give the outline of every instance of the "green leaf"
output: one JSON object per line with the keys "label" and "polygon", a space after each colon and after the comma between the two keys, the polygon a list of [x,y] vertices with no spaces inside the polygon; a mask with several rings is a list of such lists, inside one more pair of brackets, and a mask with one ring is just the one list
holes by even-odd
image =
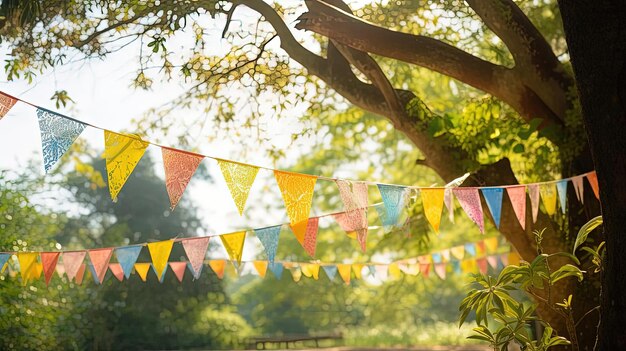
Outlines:
{"label": "green leaf", "polygon": [[583,272],[577,267],[570,264],[566,264],[558,269],[557,271],[553,272],[550,276],[551,283],[553,284],[560,280],[564,278],[571,277],[577,277],[578,281],[582,281],[583,277]]}
{"label": "green leaf", "polygon": [[513,152],[520,154],[525,152],[525,148],[523,144],[516,144],[513,148]]}
{"label": "green leaf", "polygon": [[590,232],[597,227],[603,223],[602,216],[597,216],[582,226],[579,231],[574,245],[573,252],[575,255],[576,250],[579,246],[585,242]]}

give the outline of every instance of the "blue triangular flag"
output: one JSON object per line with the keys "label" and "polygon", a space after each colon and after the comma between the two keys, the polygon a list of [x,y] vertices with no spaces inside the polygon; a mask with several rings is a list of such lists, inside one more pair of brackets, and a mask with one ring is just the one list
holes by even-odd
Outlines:
{"label": "blue triangular flag", "polygon": [[324,265],[322,267],[330,281],[333,281],[337,273],[337,269],[336,265]]}
{"label": "blue triangular flag", "polygon": [[268,267],[272,272],[277,279],[280,280],[282,276],[283,272],[283,264],[278,262],[269,262],[268,265]]}
{"label": "blue triangular flag", "polygon": [[561,180],[556,183],[558,195],[559,195],[560,202],[561,208],[562,213],[566,213],[565,212],[567,197],[567,184],[568,180]]}
{"label": "blue triangular flag", "polygon": [[255,229],[255,234],[259,239],[263,245],[269,261],[270,263],[274,261],[277,250],[281,228],[279,224],[278,226],[269,227],[260,229]]}
{"label": "blue triangular flag", "polygon": [[[165,268],[164,268],[160,278],[159,277],[159,282],[162,283],[163,283],[164,279],[165,276],[169,265],[166,265]],[[151,267],[156,276],[158,277],[156,269],[152,263],[151,266]]]}
{"label": "blue triangular flag", "polygon": [[4,266],[8,260],[11,256],[11,254],[7,253],[0,253],[0,273],[1,273],[4,267]]}
{"label": "blue triangular flag", "polygon": [[503,193],[503,188],[483,188],[481,190],[491,214],[494,220],[495,226],[499,229],[501,218],[501,213]]}
{"label": "blue triangular flag", "polygon": [[385,208],[386,215],[382,218],[384,226],[393,226],[397,225],[400,218],[401,213],[405,206],[406,200],[406,188],[401,186],[395,186],[382,184],[378,184],[378,189],[381,194]]}
{"label": "blue triangular flag", "polygon": [[476,255],[476,249],[474,244],[472,243],[468,243],[464,245],[465,251],[470,257],[475,257]]}
{"label": "blue triangular flag", "polygon": [[393,228],[393,226],[385,224],[388,222],[387,217],[386,210],[383,203],[374,206],[383,226],[384,233],[386,233],[390,232]]}
{"label": "blue triangular flag", "polygon": [[457,273],[455,274],[460,274],[462,273],[460,261],[456,260],[452,260],[451,263],[453,267],[453,272]]}
{"label": "blue triangular flag", "polygon": [[[91,275],[93,279],[96,284],[96,285],[100,285],[100,282],[95,271],[93,264],[89,263],[87,265],[90,271]],[[106,279],[106,274],[105,277]],[[103,281],[104,283],[104,278]]]}
{"label": "blue triangular flag", "polygon": [[432,253],[431,256],[434,264],[435,263],[442,263],[442,257],[441,253]]}
{"label": "blue triangular flag", "polygon": [[37,113],[40,131],[45,172],[48,173],[53,166],[65,153],[69,149],[76,139],[82,132],[85,129],[86,125],[77,121],[65,117],[43,109],[37,109]]}
{"label": "blue triangular flag", "polygon": [[141,251],[142,247],[141,245],[134,245],[132,246],[120,247],[115,249],[115,254],[120,265],[123,271],[127,280],[129,278],[138,257]]}

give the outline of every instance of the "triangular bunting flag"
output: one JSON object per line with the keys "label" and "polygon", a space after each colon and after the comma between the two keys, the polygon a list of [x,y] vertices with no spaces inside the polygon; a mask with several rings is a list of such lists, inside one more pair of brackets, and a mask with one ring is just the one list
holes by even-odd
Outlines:
{"label": "triangular bunting flag", "polygon": [[[319,221],[319,217],[313,217],[308,219],[306,227],[305,235],[302,242],[300,242],[303,247],[307,253],[312,257],[314,257],[316,248],[317,240],[316,242],[317,237]],[[294,227],[300,226],[302,224],[297,224],[290,227],[295,235],[296,229]]]}
{"label": "triangular bunting flag", "polygon": [[453,246],[450,250],[452,256],[459,260],[461,260],[464,258],[465,254],[465,247],[462,245],[454,247]]}
{"label": "triangular bunting flag", "polygon": [[205,257],[209,242],[210,237],[201,237],[197,238],[191,238],[182,240],[182,245],[189,261],[191,269],[194,279],[199,279],[202,270]]}
{"label": "triangular bunting flag", "polygon": [[466,259],[461,261],[461,271],[464,273],[476,273],[478,269],[476,261],[474,258],[469,258],[471,259]]}
{"label": "triangular bunting flag", "polygon": [[595,196],[598,199],[600,199],[599,194],[599,186],[597,177],[597,173],[594,171],[587,174],[587,178]]}
{"label": "triangular bunting flag", "polygon": [[163,283],[167,270],[168,265],[166,261],[166,263],[165,267],[163,270],[160,275],[158,273],[154,265],[155,264],[151,264],[152,270],[155,274],[157,277],[159,281],[159,283]]}
{"label": "triangular bunting flag", "polygon": [[361,247],[362,251],[366,251],[366,242],[368,226],[367,214],[368,200],[368,187],[366,183],[362,182],[356,182],[352,183],[345,180],[335,180],[339,190],[340,196],[344,205],[343,221],[345,226],[350,228],[346,232],[356,231],[357,235],[357,239]]}
{"label": "triangular bunting flag", "polygon": [[476,188],[454,188],[453,191],[454,194],[464,210],[467,214],[478,226],[481,232],[484,233],[484,228],[483,213],[481,203],[480,196]]}
{"label": "triangular bunting flag", "polygon": [[225,260],[209,260],[209,265],[219,279],[223,279],[226,262]]}
{"label": "triangular bunting flag", "polygon": [[486,245],[484,240],[482,240],[475,243],[476,251],[478,257],[482,257],[486,255]]}
{"label": "triangular bunting flag", "polygon": [[146,282],[148,272],[152,264],[148,263],[136,263],[134,266],[137,273],[140,277],[143,282]]}
{"label": "triangular bunting flag", "polygon": [[241,262],[242,254],[246,235],[246,231],[242,231],[234,233],[219,236],[231,260],[236,261],[239,263]]}
{"label": "triangular bunting flag", "polygon": [[86,255],[86,251],[75,251],[71,252],[63,252],[62,256],[64,269],[69,281],[71,282],[74,279],[80,268]]}
{"label": "triangular bunting flag", "polygon": [[561,180],[556,182],[556,185],[560,203],[561,212],[565,214],[567,199],[567,185],[568,181],[566,180]]}
{"label": "triangular bunting flag", "polygon": [[122,282],[124,278],[125,275],[121,265],[120,263],[110,263],[109,265],[109,269],[114,276],[115,276],[118,281]]}
{"label": "triangular bunting flag", "polygon": [[446,275],[446,264],[444,263],[436,263],[434,267],[435,274],[441,279],[445,279]]}
{"label": "triangular bunting flag", "polygon": [[103,282],[109,263],[113,250],[112,248],[103,248],[101,249],[89,250],[88,253],[96,275],[96,277],[101,284]]}
{"label": "triangular bunting flag", "polygon": [[537,220],[538,212],[539,208],[540,196],[539,186],[536,184],[529,184],[527,186],[529,194],[531,205],[533,222],[534,224]]}
{"label": "triangular bunting flag", "polygon": [[421,263],[419,264],[420,270],[420,274],[426,278],[428,278],[429,277],[431,264],[429,263]]}
{"label": "triangular bunting flag", "polygon": [[280,280],[282,276],[283,270],[284,268],[282,263],[278,262],[271,262],[267,265],[270,270],[278,280]]}
{"label": "triangular bunting flag", "polygon": [[77,285],[81,285],[86,271],[86,265],[85,263],[81,263],[77,272],[76,273],[75,278],[74,280]]}
{"label": "triangular bunting flag", "polygon": [[254,261],[253,263],[255,270],[256,270],[260,277],[264,278],[266,274],[268,266],[268,262],[266,261]]}
{"label": "triangular bunting flag", "polygon": [[105,153],[107,174],[110,193],[112,200],[116,201],[119,193],[130,175],[142,157],[149,144],[136,136],[129,136],[104,130],[105,140]]}
{"label": "triangular bunting flag", "polygon": [[[387,215],[385,207],[383,203],[381,203],[373,206],[378,214],[378,217],[383,227],[384,233],[388,233],[392,230],[394,226],[387,223],[391,222],[387,219]],[[341,216],[345,214],[341,213],[340,214],[332,215],[342,228],[342,229],[347,231],[348,236],[351,236],[351,233],[346,230],[347,228],[342,223],[346,220]],[[354,238],[356,238],[356,232],[351,232],[354,233]]]}
{"label": "triangular bunting flag", "polygon": [[165,176],[166,189],[170,200],[171,209],[173,210],[180,200],[189,182],[204,158],[204,156],[188,152],[162,147],[162,154]]}
{"label": "triangular bunting flag", "polygon": [[388,275],[395,279],[401,277],[401,271],[398,264],[397,263],[393,263],[388,266]]}
{"label": "triangular bunting flag", "polygon": [[484,239],[484,243],[489,253],[493,253],[497,250],[498,246],[498,237],[490,237],[492,238],[488,238]]}
{"label": "triangular bunting flag", "polygon": [[169,262],[169,265],[178,280],[181,284],[184,277],[185,271],[187,267],[187,262]]}
{"label": "triangular bunting flag", "polygon": [[387,265],[376,265],[374,268],[376,277],[382,281],[386,281],[388,278],[389,274]]}
{"label": "triangular bunting flag", "polygon": [[[419,268],[417,264],[414,264],[404,263],[402,264],[398,264],[395,266],[404,273],[404,274],[413,276],[417,276],[419,273]],[[391,267],[390,265],[390,269],[391,271]]]}
{"label": "triangular bunting flag", "polygon": [[0,253],[0,272],[1,274],[4,270],[4,268],[8,260],[11,256],[11,254],[7,253]]}
{"label": "triangular bunting flag", "polygon": [[488,263],[493,269],[497,269],[498,267],[498,256],[493,256],[493,255],[491,256],[487,256],[486,258]]}
{"label": "triangular bunting flag", "polygon": [[503,188],[483,188],[481,190],[491,214],[495,224],[496,228],[499,229],[501,217],[501,213],[503,192]]}
{"label": "triangular bunting flag", "polygon": [[499,257],[501,262],[503,263],[501,264],[505,267],[509,265],[509,261],[508,258],[509,254],[507,253],[503,254],[502,253]]}
{"label": "triangular bunting flag", "polygon": [[525,229],[526,209],[526,187],[523,185],[519,185],[521,186],[507,187],[507,194],[510,200],[513,209],[518,221],[523,229]]}
{"label": "triangular bunting flag", "polygon": [[314,189],[317,177],[307,175],[278,171],[273,171],[282,195],[287,213],[294,232],[300,243],[303,243],[306,230],[306,220],[308,220],[311,207]]}
{"label": "triangular bunting flag", "polygon": [[473,243],[468,243],[464,245],[465,251],[470,257],[475,257],[476,255],[476,251],[475,244]]}
{"label": "triangular bunting flag", "polygon": [[339,274],[347,286],[350,284],[351,272],[351,265],[349,264],[337,264],[336,266]]}
{"label": "triangular bunting flag", "polygon": [[298,282],[301,280],[302,275],[303,275],[301,270],[300,267],[296,266],[297,267],[289,267],[288,269],[290,270],[292,277],[293,281],[297,283]]}
{"label": "triangular bunting flag", "polygon": [[307,263],[309,264],[301,264],[300,267],[303,275],[309,278],[313,277],[314,281],[319,279],[319,270],[320,266],[321,265],[317,264]]}
{"label": "triangular bunting flag", "polygon": [[43,266],[41,262],[36,262],[34,267],[33,274],[33,280],[39,280],[43,272]]}
{"label": "triangular bunting flag", "polygon": [[431,254],[432,262],[435,263],[439,263],[443,262],[441,253],[433,253]]}
{"label": "triangular bunting flag", "polygon": [[584,203],[584,190],[583,177],[585,177],[581,175],[571,178],[575,191],[577,198],[581,203]]}
{"label": "triangular bunting flag", "polygon": [[222,160],[220,159],[218,163],[231,194],[240,215],[244,214],[243,213],[250,189],[254,182],[259,169],[258,167],[250,165]]}
{"label": "triangular bunting flag", "polygon": [[37,259],[40,253],[34,252],[18,252],[17,255],[20,268],[20,272],[22,279],[23,286],[25,285],[30,281],[36,279],[37,271]]}
{"label": "triangular bunting flag", "polygon": [[450,261],[450,249],[446,249],[441,251],[441,255],[443,259],[443,262],[447,262]]}
{"label": "triangular bunting flag", "polygon": [[362,271],[364,267],[364,264],[352,264],[352,268],[354,273],[355,279],[362,279]]}
{"label": "triangular bunting flag", "polygon": [[452,189],[450,188],[446,188],[444,192],[444,203],[448,211],[449,215],[449,219],[453,224],[454,222],[454,203],[452,193]]}
{"label": "triangular bunting flag", "polygon": [[2,119],[17,102],[17,99],[16,99],[1,92],[0,93],[0,120]]}
{"label": "triangular bunting flag", "polygon": [[395,186],[382,184],[378,184],[378,188],[382,198],[385,210],[385,215],[383,218],[383,226],[396,226],[400,220],[400,216],[406,204],[406,188],[401,186]]}
{"label": "triangular bunting flag", "polygon": [[165,241],[155,242],[147,244],[152,261],[153,267],[157,276],[157,277],[161,277],[163,273],[167,268],[167,265],[174,241],[172,240],[167,240]]}
{"label": "triangular bunting flag", "polygon": [[85,128],[85,124],[69,119],[49,111],[41,109],[37,109],[37,113],[40,131],[45,172],[48,173],[53,166],[66,152]]}
{"label": "triangular bunting flag", "polygon": [[131,246],[119,247],[115,249],[115,254],[118,261],[124,274],[124,275],[128,280],[138,257],[141,251],[142,247],[141,245],[135,245]]}
{"label": "triangular bunting flag", "polygon": [[486,275],[488,272],[488,263],[485,257],[481,258],[478,258],[476,261],[479,271],[481,274]]}
{"label": "triangular bunting flag", "polygon": [[44,275],[45,279],[46,285],[49,285],[50,279],[51,281],[52,276],[55,271],[59,256],[60,256],[60,252],[41,252],[40,256]]}
{"label": "triangular bunting flag", "polygon": [[337,273],[337,266],[333,265],[324,265],[322,267],[325,273],[330,281],[333,281]]}
{"label": "triangular bunting flag", "polygon": [[539,189],[546,213],[551,216],[555,214],[556,212],[557,197],[556,184],[554,183],[545,183],[540,185]]}
{"label": "triangular bunting flag", "polygon": [[279,224],[278,226],[269,227],[260,229],[255,229],[255,234],[261,242],[268,258],[269,262],[273,262],[274,261],[277,250],[281,228]]}
{"label": "triangular bunting flag", "polygon": [[435,232],[439,232],[439,227],[444,203],[445,189],[429,188],[423,188],[420,190],[423,203],[423,208],[427,219],[432,226]]}
{"label": "triangular bunting flag", "polygon": [[90,263],[86,265],[89,269],[89,271],[96,285],[100,285],[101,282],[100,281],[98,278],[94,267],[93,264]]}
{"label": "triangular bunting flag", "polygon": [[459,274],[463,273],[463,268],[461,262],[462,261],[453,260],[455,261],[451,261],[453,273]]}

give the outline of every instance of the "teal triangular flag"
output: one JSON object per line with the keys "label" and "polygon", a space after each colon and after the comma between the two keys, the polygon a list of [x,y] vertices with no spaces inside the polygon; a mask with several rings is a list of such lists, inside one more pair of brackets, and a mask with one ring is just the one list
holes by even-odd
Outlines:
{"label": "teal triangular flag", "polygon": [[556,183],[558,195],[559,195],[560,202],[561,208],[562,213],[565,213],[567,198],[567,184],[568,180],[561,180]]}
{"label": "teal triangular flag", "polygon": [[10,257],[11,257],[11,254],[7,253],[0,253],[0,272],[1,274],[2,270]]}
{"label": "teal triangular flag", "polygon": [[[166,265],[165,268],[164,268],[160,278],[159,277],[159,282],[162,283],[163,283],[164,279],[165,276],[169,265]],[[154,273],[158,276],[157,272],[153,264],[151,264],[151,267]]]}
{"label": "teal triangular flag", "polygon": [[378,204],[373,207],[375,208],[380,220],[382,224],[384,233],[386,233],[390,232],[393,228],[393,226],[385,224],[388,222],[387,217],[386,210],[384,206],[384,204]]}
{"label": "teal triangular flag", "polygon": [[129,278],[138,257],[141,251],[142,247],[141,245],[134,245],[132,246],[120,247],[115,249],[115,254],[120,265],[123,271],[127,280]]}
{"label": "teal triangular flag", "polygon": [[481,190],[494,221],[495,225],[499,229],[501,218],[501,212],[503,193],[503,188],[483,188]]}
{"label": "teal triangular flag", "polygon": [[263,245],[269,261],[270,263],[274,262],[275,257],[277,250],[281,228],[279,224],[278,226],[268,227],[267,228],[255,229],[255,234],[259,239]]}
{"label": "teal triangular flag", "polygon": [[466,252],[469,256],[474,257],[476,256],[476,249],[474,244],[472,243],[466,243],[464,247]]}
{"label": "teal triangular flag", "polygon": [[336,265],[325,265],[321,267],[324,269],[324,270],[327,276],[330,281],[333,281],[337,273],[337,269]]}
{"label": "teal triangular flag", "polygon": [[58,114],[42,109],[37,109],[37,114],[39,123],[45,172],[48,173],[53,166],[65,153],[69,149],[76,139],[82,132],[85,129],[86,125],[77,121],[70,119]]}
{"label": "teal triangular flag", "polygon": [[462,272],[461,268],[460,261],[456,260],[452,260],[451,263],[453,267],[453,271],[457,274],[461,274]]}
{"label": "teal triangular flag", "polygon": [[[87,265],[90,271],[91,275],[93,279],[96,284],[96,285],[100,285],[100,282],[96,273],[93,264],[89,263]],[[106,277],[106,272],[105,274],[105,279]],[[104,283],[104,278],[103,281]]]}
{"label": "teal triangular flag", "polygon": [[269,264],[268,262],[268,267],[270,270],[279,281],[281,279],[284,268],[282,264],[283,263],[271,262]]}
{"label": "teal triangular flag", "polygon": [[376,274],[376,267],[373,265],[368,265],[367,267],[370,274],[370,275],[375,276]]}
{"label": "teal triangular flag", "polygon": [[397,225],[400,218],[401,213],[405,206],[406,200],[406,188],[401,186],[395,186],[382,184],[378,184],[378,188],[381,194],[386,214],[382,219],[384,226],[393,226]]}

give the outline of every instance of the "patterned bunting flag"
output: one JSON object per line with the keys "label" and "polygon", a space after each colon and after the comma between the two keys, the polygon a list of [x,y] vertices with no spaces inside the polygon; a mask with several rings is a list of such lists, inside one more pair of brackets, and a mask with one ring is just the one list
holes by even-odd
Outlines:
{"label": "patterned bunting flag", "polygon": [[500,226],[503,189],[501,188],[483,188],[481,190],[493,219],[496,227],[498,230]]}
{"label": "patterned bunting flag", "polygon": [[320,265],[318,264],[306,263],[300,265],[301,270],[303,275],[309,278],[313,277],[314,281],[319,279],[319,273]]}
{"label": "patterned bunting flag", "polygon": [[446,188],[444,194],[444,203],[448,211],[449,215],[449,219],[453,224],[454,222],[454,203],[452,193],[452,189],[450,188]]}
{"label": "patterned bunting flag", "polygon": [[69,119],[49,111],[41,109],[37,109],[37,113],[41,137],[42,149],[45,172],[48,173],[53,166],[66,152],[85,128],[85,124]]}
{"label": "patterned bunting flag", "polygon": [[39,253],[35,252],[18,252],[17,255],[20,268],[20,272],[22,279],[23,286],[24,284],[25,286],[28,282],[36,279],[37,271],[37,258],[39,257]]}
{"label": "patterned bunting flag", "polygon": [[269,262],[274,262],[275,256],[277,251],[281,227],[279,224],[278,226],[268,227],[267,228],[255,229],[255,234],[261,242],[268,258]]}
{"label": "patterned bunting flag", "polygon": [[306,221],[309,217],[315,184],[317,180],[317,177],[280,171],[273,171],[282,195],[287,213],[295,235],[301,244],[304,240],[306,229]]}
{"label": "patterned bunting flag", "polygon": [[527,186],[529,194],[531,204],[533,223],[536,223],[539,209],[540,195],[539,186],[536,184],[529,184]]}
{"label": "patterned bunting flag", "polygon": [[567,196],[567,185],[568,181],[566,180],[561,180],[557,182],[556,181],[556,185],[560,203],[561,211],[563,213],[565,213],[566,208]]}
{"label": "patterned bunting flag", "polygon": [[[384,204],[381,203],[374,206],[373,206],[375,209],[378,215],[378,217],[383,227],[384,233],[388,233],[392,230],[394,226],[392,225],[386,224],[390,222],[387,218],[387,215],[386,210]],[[343,230],[347,230],[346,229],[342,223],[342,218],[339,217],[344,214],[342,214],[338,214],[336,215],[332,215],[342,228]],[[350,233],[348,233],[348,236],[350,236]],[[355,234],[354,232],[355,236],[356,238],[356,232]]]}
{"label": "patterned bunting flag", "polygon": [[322,267],[326,275],[330,281],[333,281],[337,273],[337,266],[333,265],[324,265]]}
{"label": "patterned bunting flag", "polygon": [[96,276],[100,283],[102,283],[106,274],[109,263],[113,250],[112,248],[103,248],[101,249],[89,250],[88,253],[92,264],[94,268],[94,272]]}
{"label": "patterned bunting flag", "polygon": [[85,263],[81,263],[77,272],[76,273],[75,278],[74,280],[77,285],[81,285],[86,271],[86,265]]}
{"label": "patterned bunting flag", "polygon": [[221,170],[232,197],[238,210],[240,215],[242,215],[251,188],[254,182],[259,169],[258,167],[250,165],[218,159],[218,164]]}
{"label": "patterned bunting flag", "polygon": [[352,183],[344,180],[335,180],[344,206],[344,211],[342,220],[348,229],[347,232],[357,231],[357,239],[364,253],[366,249],[366,242],[368,227],[367,213],[368,201],[368,187],[366,183],[362,182],[356,182]]}
{"label": "patterned bunting flag", "polygon": [[149,270],[152,265],[149,263],[136,263],[134,266],[137,273],[143,282],[146,282],[147,278],[147,275]]}
{"label": "patterned bunting flag", "polygon": [[157,277],[161,277],[164,272],[167,268],[167,265],[174,241],[172,240],[167,240],[165,241],[155,242],[147,244],[152,261],[153,267],[157,276]]}
{"label": "patterned bunting flag", "polygon": [[279,281],[281,279],[284,268],[282,263],[278,262],[271,262],[267,265],[270,270]]}
{"label": "patterned bunting flag", "polygon": [[268,262],[266,261],[254,261],[253,263],[255,270],[256,270],[260,277],[264,278],[266,274],[268,266]]}
{"label": "patterned bunting flag", "polygon": [[223,279],[226,264],[226,260],[209,260],[209,265],[219,279]]}
{"label": "patterned bunting flag", "polygon": [[385,215],[383,218],[383,225],[392,227],[397,225],[400,219],[400,216],[405,206],[407,196],[405,187],[388,185],[382,184],[378,184],[378,188],[382,198],[385,210]]}
{"label": "patterned bunting flag", "polygon": [[[303,241],[300,242],[305,250],[311,257],[315,256],[317,233],[318,233],[319,217],[312,217],[305,222],[307,222],[305,234]],[[290,227],[295,234],[296,230],[294,227],[300,226],[297,224]]]}
{"label": "patterned bunting flag", "polygon": [[539,189],[546,213],[551,216],[556,213],[557,194],[556,187],[556,183],[545,183],[540,185]]}
{"label": "patterned bunting flag", "polygon": [[67,276],[69,281],[72,281],[76,276],[86,255],[86,251],[74,251],[72,252],[63,252],[63,265],[65,269],[65,272]]}
{"label": "patterned bunting flag", "polygon": [[513,209],[518,221],[523,229],[525,229],[526,209],[526,188],[523,184],[519,186],[509,187],[507,189],[507,194],[510,200]]}
{"label": "patterned bunting flag", "polygon": [[339,274],[347,286],[350,284],[351,272],[351,265],[349,264],[337,264],[336,266]]}
{"label": "patterned bunting flag", "polygon": [[114,276],[115,276],[118,281],[122,282],[124,279],[125,274],[120,263],[110,263],[109,265],[109,269]]}
{"label": "patterned bunting flag", "polygon": [[106,165],[109,188],[112,200],[116,201],[119,193],[130,175],[142,157],[149,144],[138,137],[120,134],[106,130],[104,131],[105,141],[105,151]]}
{"label": "patterned bunting flag", "polygon": [[435,232],[439,232],[439,227],[444,203],[445,189],[436,189],[424,188],[420,190],[423,203],[423,208],[427,219],[432,226]]}
{"label": "patterned bunting flag", "polygon": [[41,252],[40,256],[41,258],[42,266],[46,285],[49,285],[50,279],[51,281],[52,276],[55,271],[59,256],[60,256],[60,252]]}
{"label": "patterned bunting flag", "polygon": [[231,260],[236,261],[239,263],[241,262],[242,254],[246,235],[246,231],[242,231],[233,233],[220,236],[221,241],[229,256]]}
{"label": "patterned bunting flag", "polygon": [[188,152],[162,147],[162,154],[165,176],[166,188],[170,201],[172,211],[180,200],[189,182],[204,158],[204,156]]}
{"label": "patterned bunting flag", "polygon": [[4,270],[4,268],[8,260],[11,256],[11,254],[5,253],[0,253],[0,272],[1,274]]}
{"label": "patterned bunting flag", "polygon": [[115,249],[115,254],[118,261],[126,279],[129,278],[138,257],[142,249],[142,245],[134,245],[130,246],[119,247]]}
{"label": "patterned bunting flag", "polygon": [[17,102],[17,99],[16,99],[1,92],[0,93],[0,120],[2,119]]}
{"label": "patterned bunting flag", "polygon": [[169,265],[171,269],[174,273],[178,281],[182,283],[187,266],[187,262],[169,262]]}
{"label": "patterned bunting flag", "polygon": [[577,198],[581,203],[584,203],[584,190],[583,177],[585,177],[581,175],[572,178],[572,183],[574,187]]}
{"label": "patterned bunting flag", "polygon": [[453,191],[454,194],[464,210],[468,215],[478,226],[481,232],[484,233],[484,228],[483,213],[479,194],[477,188],[454,188]]}
{"label": "patterned bunting flag", "polygon": [[587,178],[595,196],[598,200],[600,199],[599,194],[599,186],[597,178],[597,174],[596,171],[594,171],[587,174]]}
{"label": "patterned bunting flag", "polygon": [[190,270],[192,271],[194,279],[199,279],[202,270],[205,257],[209,242],[210,237],[200,237],[198,238],[191,238],[182,240],[181,242],[190,264]]}

